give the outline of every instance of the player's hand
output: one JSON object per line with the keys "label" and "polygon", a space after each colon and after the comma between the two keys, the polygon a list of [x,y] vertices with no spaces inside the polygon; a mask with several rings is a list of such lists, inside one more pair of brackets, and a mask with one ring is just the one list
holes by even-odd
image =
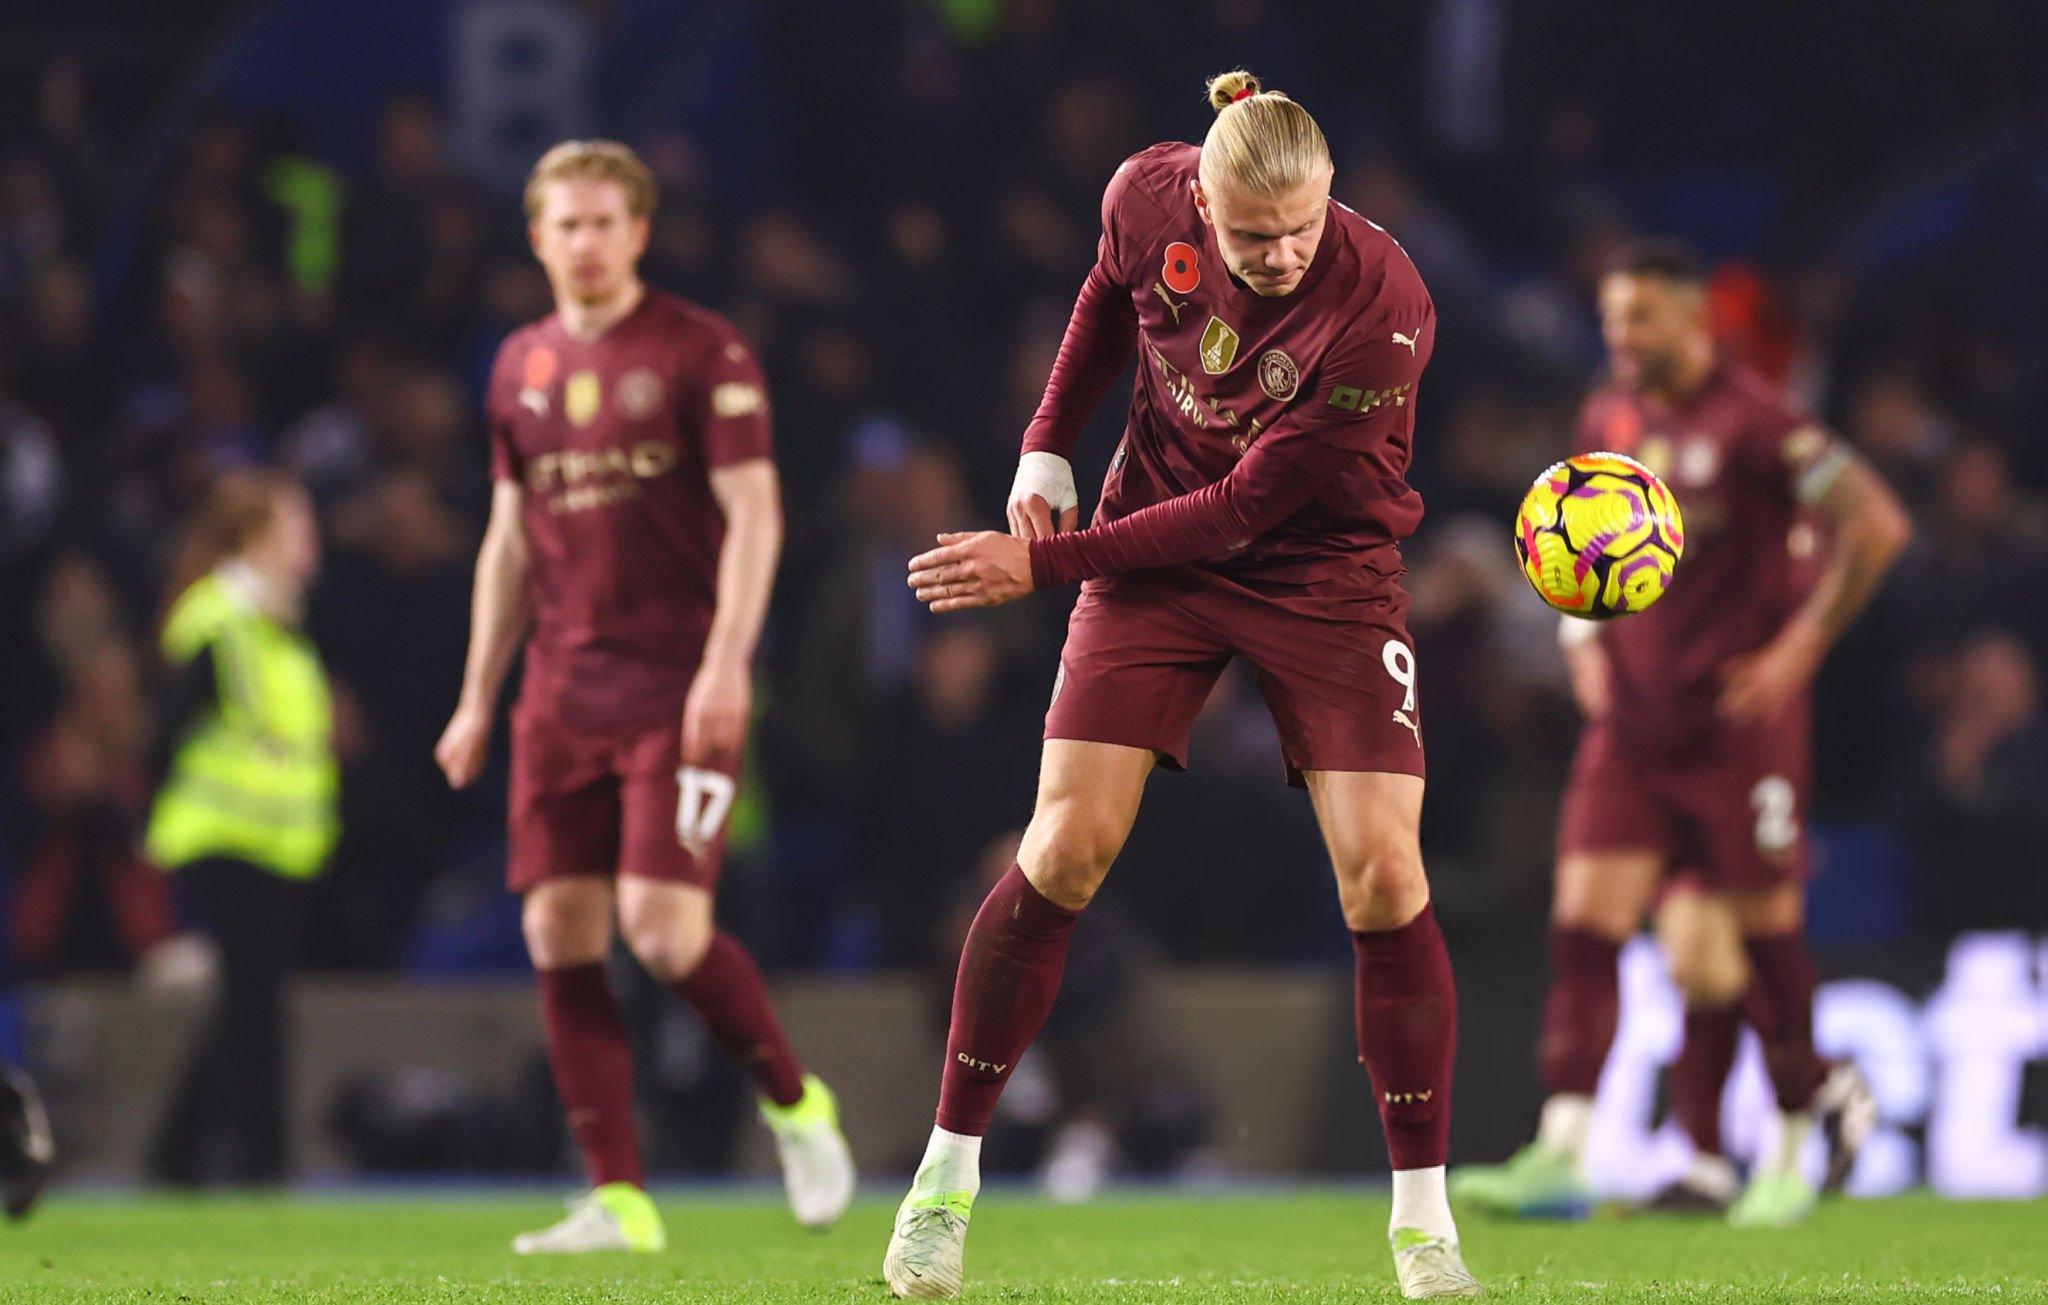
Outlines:
{"label": "player's hand", "polygon": [[1573,695],[1585,720],[1598,721],[1607,716],[1611,703],[1610,668],[1605,652],[1597,643],[1591,641],[1564,648],[1564,658]]}
{"label": "player's hand", "polygon": [[1016,538],[1028,541],[1077,528],[1079,520],[1078,498],[1074,486],[1071,464],[1063,456],[1043,451],[1023,453],[1011,490],[1006,513],[1010,533]]}
{"label": "player's hand", "polygon": [[1024,539],[989,531],[942,534],[936,536],[941,546],[910,560],[908,582],[918,598],[937,613],[1005,604],[1029,593],[1034,589],[1028,546]]}
{"label": "player's hand", "polygon": [[693,680],[686,700],[681,730],[681,760],[684,765],[732,774],[738,770],[751,713],[751,674],[748,666],[708,661],[701,666]]}
{"label": "player's hand", "polygon": [[487,758],[493,725],[493,711],[459,704],[434,749],[435,760],[452,788],[460,790],[472,783],[481,771]]}
{"label": "player's hand", "polygon": [[1816,631],[1796,622],[1759,650],[1730,659],[1723,672],[1723,689],[1717,707],[1725,719],[1741,724],[1759,724],[1775,720],[1814,679],[1826,648]]}
{"label": "player's hand", "polygon": [[1025,541],[1047,537],[1055,533],[1073,531],[1078,525],[1079,507],[1071,507],[1056,515],[1046,499],[1036,494],[1013,495],[1006,510],[1010,532],[1013,537]]}

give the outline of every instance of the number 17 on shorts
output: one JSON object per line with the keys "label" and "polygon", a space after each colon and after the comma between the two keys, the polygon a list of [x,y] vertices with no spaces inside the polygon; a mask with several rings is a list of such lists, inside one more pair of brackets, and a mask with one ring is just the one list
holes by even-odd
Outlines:
{"label": "number 17 on shorts", "polygon": [[737,785],[732,777],[717,771],[685,766],[676,772],[679,794],[675,828],[680,844],[694,856],[704,856],[717,840],[734,800]]}

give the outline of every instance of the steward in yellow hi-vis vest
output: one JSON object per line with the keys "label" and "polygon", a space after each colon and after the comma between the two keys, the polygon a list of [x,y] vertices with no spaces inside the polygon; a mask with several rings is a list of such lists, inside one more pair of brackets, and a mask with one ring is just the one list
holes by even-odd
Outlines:
{"label": "steward in yellow hi-vis vest", "polygon": [[156,1130],[147,1160],[151,1181],[180,1187],[212,1182],[269,1186],[289,1177],[285,1093],[288,1053],[285,993],[296,959],[310,881],[323,869],[338,835],[338,769],[332,745],[332,705],[326,673],[300,622],[306,592],[319,566],[317,518],[303,487],[279,472],[249,469],[226,473],[213,487],[193,520],[162,624],[163,681],[153,766],[160,777],[144,850],[168,872],[185,921],[211,939],[220,962],[220,984]]}
{"label": "steward in yellow hi-vis vest", "polygon": [[171,870],[204,857],[233,857],[297,879],[318,874],[337,837],[337,767],[331,748],[331,706],[327,681],[318,655],[303,633],[268,614],[257,603],[260,580],[232,563],[196,580],[175,602],[163,629],[162,655],[173,671],[210,657],[217,700],[200,711],[175,749],[164,785],[157,794],[147,833],[146,848],[155,864]]}

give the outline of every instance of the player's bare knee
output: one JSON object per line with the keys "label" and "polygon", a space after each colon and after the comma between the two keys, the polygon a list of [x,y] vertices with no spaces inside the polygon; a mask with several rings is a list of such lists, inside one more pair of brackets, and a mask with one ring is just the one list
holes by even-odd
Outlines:
{"label": "player's bare knee", "polygon": [[1369,932],[1401,927],[1416,917],[1428,903],[1429,891],[1418,848],[1404,841],[1366,849],[1335,861],[1341,907],[1348,927],[1354,931]]}
{"label": "player's bare knee", "polygon": [[1085,908],[1099,889],[1121,847],[1122,833],[1109,821],[1093,818],[1077,804],[1061,803],[1042,808],[1030,824],[1019,852],[1020,865],[1032,885],[1051,902],[1071,911]]}
{"label": "player's bare knee", "polygon": [[696,912],[673,909],[669,904],[629,900],[621,903],[620,931],[628,949],[651,976],[664,983],[680,982],[694,972],[710,947],[714,931],[708,915],[701,918]]}
{"label": "player's bare knee", "polygon": [[1642,924],[1660,881],[1661,868],[1655,860],[1632,857],[1574,855],[1564,856],[1558,866],[1551,918],[1553,926],[1586,931],[1619,943],[1633,936]]}
{"label": "player's bare knee", "polygon": [[527,896],[522,911],[522,931],[530,958],[538,969],[555,969],[602,960],[611,943],[610,899],[596,896],[538,891]]}
{"label": "player's bare knee", "polygon": [[1718,949],[1702,946],[1691,946],[1667,951],[1668,966],[1673,983],[1680,991],[1687,1007],[1697,1009],[1718,1008],[1732,1005],[1741,999],[1747,983],[1747,971],[1739,956],[1731,957],[1721,954]]}

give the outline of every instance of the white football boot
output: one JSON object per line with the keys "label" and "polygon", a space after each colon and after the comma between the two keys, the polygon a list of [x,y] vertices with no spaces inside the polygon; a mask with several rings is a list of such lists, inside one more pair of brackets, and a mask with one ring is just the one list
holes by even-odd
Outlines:
{"label": "white football boot", "polygon": [[1480,1297],[1486,1295],[1484,1289],[1463,1263],[1457,1243],[1444,1237],[1430,1235],[1415,1229],[1401,1228],[1390,1235],[1398,1281],[1404,1298],[1413,1300]]}
{"label": "white football boot", "polygon": [[794,1216],[801,1226],[815,1230],[828,1229],[847,1209],[855,1193],[856,1173],[850,1149],[839,1125],[834,1094],[814,1075],[804,1076],[804,1094],[796,1103],[783,1108],[764,1101],[760,1113],[774,1136],[786,1192]]}
{"label": "white football boot", "polygon": [[665,1231],[653,1203],[640,1188],[624,1182],[607,1184],[569,1201],[569,1216],[550,1227],[515,1237],[511,1248],[519,1255],[572,1254],[612,1251],[657,1252],[666,1248]]}

